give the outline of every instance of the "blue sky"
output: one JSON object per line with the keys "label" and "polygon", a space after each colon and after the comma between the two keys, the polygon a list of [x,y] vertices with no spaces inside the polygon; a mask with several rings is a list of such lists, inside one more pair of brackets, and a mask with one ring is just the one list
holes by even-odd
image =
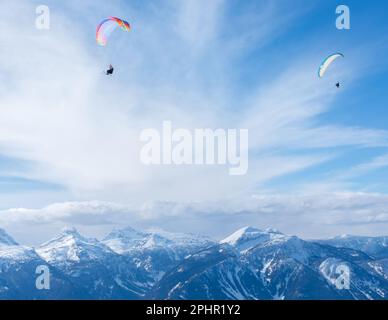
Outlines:
{"label": "blue sky", "polygon": [[[9,13],[0,23],[0,105],[0,223],[23,239],[26,225],[32,222],[42,237],[54,233],[58,226],[71,223],[91,234],[98,235],[113,225],[132,224],[139,226],[208,233],[216,237],[225,232],[217,227],[222,222],[228,231],[249,223],[260,227],[276,227],[286,232],[312,237],[324,237],[342,233],[382,234],[388,223],[388,158],[387,59],[388,45],[384,36],[388,30],[385,14],[388,4],[382,1],[347,1],[351,14],[351,30],[337,30],[335,26],[337,1],[237,1],[229,0],[199,1],[195,0],[131,1],[63,1],[47,0],[51,15],[51,28],[47,31],[35,30],[35,9],[42,1],[22,1],[3,3]],[[242,177],[230,177],[225,167],[146,167],[139,162],[139,132],[145,128],[160,128],[163,120],[171,120],[175,128],[248,128],[250,138],[249,174]],[[105,49],[95,44],[95,28],[99,21],[111,15],[129,20],[133,28],[130,34],[115,31]],[[343,52],[346,58],[335,62],[324,79],[317,78],[317,70],[322,60],[333,52]],[[111,78],[104,77],[102,71],[110,62],[116,67],[116,74]],[[91,226],[82,214],[97,214],[101,221]],[[338,91],[334,85],[338,80],[342,85]]]}

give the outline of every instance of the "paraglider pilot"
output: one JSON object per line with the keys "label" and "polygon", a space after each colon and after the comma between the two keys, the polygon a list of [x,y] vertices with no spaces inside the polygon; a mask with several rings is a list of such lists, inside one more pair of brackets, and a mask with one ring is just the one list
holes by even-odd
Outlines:
{"label": "paraglider pilot", "polygon": [[114,70],[113,66],[110,64],[109,67],[110,68],[106,71],[106,75],[112,75]]}
{"label": "paraglider pilot", "polygon": [[340,87],[340,83],[338,81],[336,84],[337,89],[338,88]]}

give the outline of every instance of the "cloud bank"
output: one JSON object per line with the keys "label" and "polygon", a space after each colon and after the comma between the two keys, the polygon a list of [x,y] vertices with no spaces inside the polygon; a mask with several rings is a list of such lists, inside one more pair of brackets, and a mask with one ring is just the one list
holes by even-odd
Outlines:
{"label": "cloud bank", "polygon": [[382,194],[360,193],[324,193],[320,194],[266,194],[256,195],[243,199],[218,202],[192,202],[188,203],[164,202],[149,202],[140,206],[134,205],[122,205],[115,203],[98,201],[57,203],[38,209],[17,208],[0,211],[0,225],[14,234],[18,240],[30,243],[35,244],[47,240],[65,226],[75,226],[82,231],[91,236],[102,237],[114,227],[130,226],[145,229],[160,229],[177,232],[197,233],[220,239],[235,229],[248,225],[253,225],[264,229],[268,227],[276,228],[286,233],[311,238],[324,238],[344,234],[380,235],[385,234],[388,222],[388,196]]}

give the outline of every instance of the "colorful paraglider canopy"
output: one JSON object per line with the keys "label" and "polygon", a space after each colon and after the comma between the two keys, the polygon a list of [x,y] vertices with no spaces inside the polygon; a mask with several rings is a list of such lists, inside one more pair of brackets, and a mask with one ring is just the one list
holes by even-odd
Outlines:
{"label": "colorful paraglider canopy", "polygon": [[345,56],[341,53],[334,53],[326,58],[322,63],[319,68],[318,72],[318,76],[321,78],[323,77],[329,67],[334,61],[340,57],[344,58],[343,57]]}
{"label": "colorful paraglider canopy", "polygon": [[124,31],[130,31],[131,28],[129,23],[128,22],[118,18],[114,17],[110,17],[108,18],[103,20],[97,27],[96,36],[96,40],[99,45],[104,46],[106,45],[109,37],[114,30],[118,27],[119,27]]}

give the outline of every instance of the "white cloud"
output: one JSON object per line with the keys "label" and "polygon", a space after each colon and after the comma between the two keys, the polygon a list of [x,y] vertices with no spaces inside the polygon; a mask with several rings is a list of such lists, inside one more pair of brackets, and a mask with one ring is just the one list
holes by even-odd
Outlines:
{"label": "white cloud", "polygon": [[376,170],[388,167],[388,154],[385,154],[374,158],[368,162],[356,165],[341,173],[339,177],[341,179],[350,179],[350,178],[359,176],[364,175],[372,171],[376,171]]}
{"label": "white cloud", "polygon": [[[62,185],[67,191],[66,196],[71,200],[97,199],[123,203],[124,207],[113,205],[75,205],[75,210],[70,204],[49,206],[38,210],[12,210],[1,213],[2,221],[39,221],[54,223],[92,221],[97,224],[122,223],[134,219],[141,225],[145,215],[150,222],[164,214],[175,217],[179,214],[199,229],[200,225],[190,213],[202,215],[199,206],[175,205],[180,202],[218,203],[226,200],[254,193],[271,179],[318,165],[334,157],[336,152],[325,149],[349,146],[365,147],[388,146],[388,133],[383,130],[343,126],[333,123],[320,123],[319,119],[341,95],[333,89],[333,77],[318,81],[315,73],[317,57],[315,53],[301,52],[299,57],[289,60],[277,76],[257,81],[256,89],[242,96],[236,91],[233,81],[238,75],[233,63],[244,58],[244,53],[254,48],[261,49],[286,30],[283,23],[292,21],[301,13],[283,4],[278,11],[272,5],[263,6],[263,10],[244,12],[236,20],[236,31],[224,15],[228,9],[225,1],[190,1],[169,1],[174,10],[159,10],[156,2],[145,13],[133,8],[125,10],[112,4],[110,10],[124,12],[133,18],[133,31],[128,38],[117,37],[117,50],[97,48],[93,39],[95,21],[105,14],[94,2],[66,2],[63,14],[53,9],[52,30],[46,33],[35,30],[32,18],[35,9],[30,3],[9,2],[9,11],[18,12],[19,20],[7,15],[0,22],[0,41],[3,45],[0,51],[0,71],[7,75],[7,82],[2,81],[0,88],[0,154],[29,162],[28,169],[13,170],[12,175]],[[230,177],[224,167],[144,167],[139,160],[140,143],[138,139],[141,128],[160,128],[163,120],[172,120],[174,127],[197,128],[238,127],[250,129],[251,156],[249,174],[244,177]],[[271,212],[271,205],[254,209],[235,205],[236,213],[247,212],[248,221],[256,209],[265,215],[256,222],[281,228],[284,214],[277,212],[272,219],[264,213]],[[93,12],[94,16],[75,22],[67,10],[76,3],[79,13]],[[101,70],[112,59],[119,72],[112,78],[103,77]],[[361,75],[348,65],[342,76],[349,82]],[[153,203],[154,200],[168,201],[149,209],[142,207],[142,203]],[[293,202],[291,197],[278,200],[285,206]],[[332,211],[332,221],[343,219]],[[220,214],[215,221],[219,222],[227,216]],[[20,21],[31,21],[31,25],[20,25]],[[309,221],[310,215],[299,215]],[[290,212],[298,212],[300,205]],[[384,211],[378,219],[384,219]],[[371,210],[376,207],[370,202]]]}
{"label": "white cloud", "polygon": [[329,237],[345,233],[352,234],[378,235],[385,234],[388,221],[388,196],[382,194],[339,192],[337,193],[302,194],[262,194],[250,197],[231,198],[227,200],[208,202],[151,202],[141,205],[123,205],[99,201],[56,203],[39,209],[17,208],[0,211],[0,226],[16,236],[19,241],[36,244],[46,240],[58,233],[61,228],[68,225],[76,227],[91,236],[102,237],[114,227],[132,226],[144,229],[159,228],[170,231],[197,233],[206,235],[216,238],[221,238],[241,227],[247,225],[253,225],[261,228],[274,227],[286,233],[308,238],[320,238]]}

